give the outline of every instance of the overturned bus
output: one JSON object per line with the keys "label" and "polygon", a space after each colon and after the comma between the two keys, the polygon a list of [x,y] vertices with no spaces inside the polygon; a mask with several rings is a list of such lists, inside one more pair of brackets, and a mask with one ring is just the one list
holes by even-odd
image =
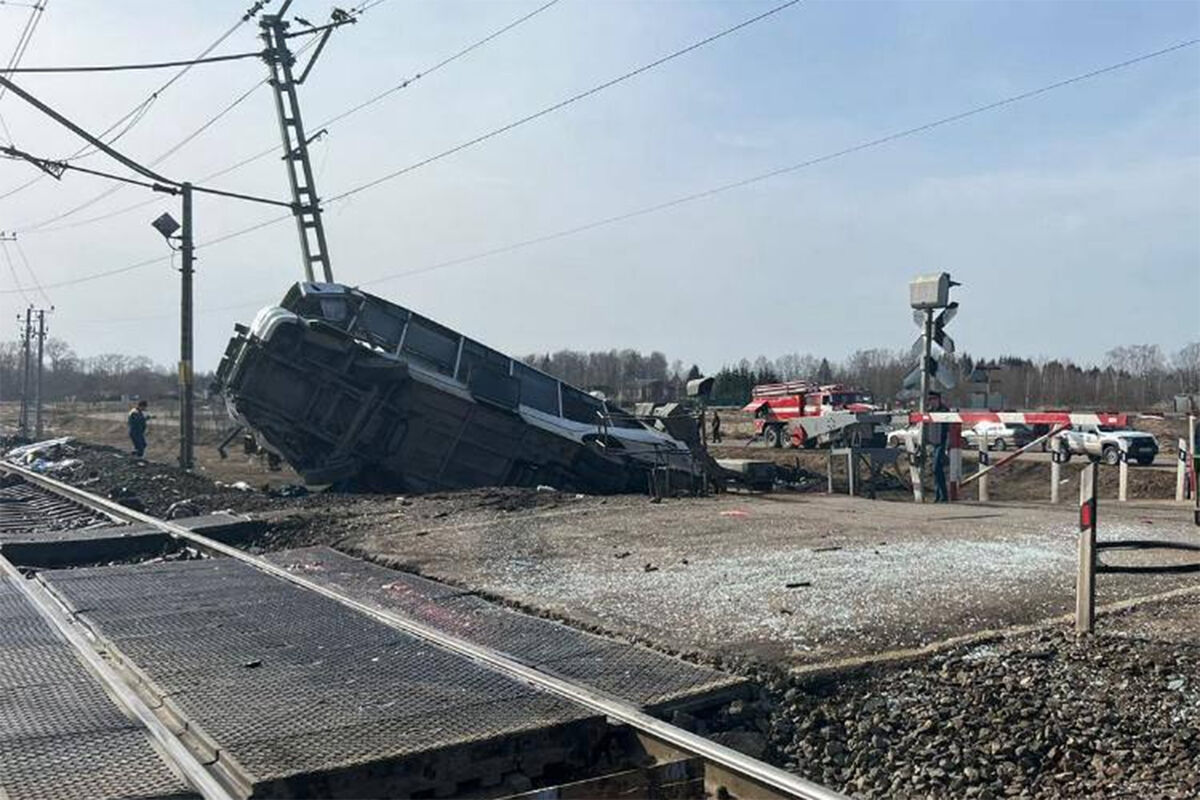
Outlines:
{"label": "overturned bus", "polygon": [[239,324],[219,367],[213,390],[221,394],[234,421],[254,431],[262,446],[284,458],[308,483],[418,492],[486,486],[548,486],[596,494],[647,490],[649,475],[663,477],[678,488],[703,482],[707,457],[689,445],[678,429],[649,424],[591,395],[407,309],[357,289],[338,284],[302,283],[292,286],[279,306],[262,309],[248,328]]}

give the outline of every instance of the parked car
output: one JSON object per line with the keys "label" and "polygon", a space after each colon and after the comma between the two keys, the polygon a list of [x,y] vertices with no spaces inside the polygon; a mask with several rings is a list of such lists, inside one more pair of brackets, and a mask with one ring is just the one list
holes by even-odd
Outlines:
{"label": "parked car", "polygon": [[[1018,442],[1018,437],[1023,437],[1024,433],[1018,433],[1016,426],[1010,426],[1000,422],[980,422],[974,426],[963,430],[964,443],[971,447],[977,448],[986,441],[988,450],[1004,451],[1010,447],[1020,446]],[[1028,443],[1033,437],[1024,438],[1024,443]]]}
{"label": "parked car", "polygon": [[1085,425],[1073,427],[1056,435],[1054,439],[1061,439],[1066,445],[1067,452],[1072,455],[1084,455],[1100,458],[1106,465],[1117,465],[1120,461],[1120,452],[1123,447],[1128,452],[1128,459],[1144,466],[1152,464],[1159,450],[1159,446],[1155,437],[1149,433],[1109,426]]}
{"label": "parked car", "polygon": [[910,425],[910,426],[893,430],[887,433],[886,442],[887,447],[895,448],[908,449],[908,444],[910,441],[915,443],[920,441],[921,425]]}

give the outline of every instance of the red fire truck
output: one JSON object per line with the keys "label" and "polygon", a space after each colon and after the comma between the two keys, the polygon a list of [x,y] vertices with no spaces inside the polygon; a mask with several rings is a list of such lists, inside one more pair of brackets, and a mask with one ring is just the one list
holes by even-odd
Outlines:
{"label": "red fire truck", "polygon": [[783,383],[753,386],[751,402],[742,409],[754,415],[755,433],[772,446],[813,447],[844,442],[851,435],[874,439],[875,425],[887,422],[876,414],[877,409],[869,395],[861,389],[841,384],[820,385],[809,381],[791,381]]}

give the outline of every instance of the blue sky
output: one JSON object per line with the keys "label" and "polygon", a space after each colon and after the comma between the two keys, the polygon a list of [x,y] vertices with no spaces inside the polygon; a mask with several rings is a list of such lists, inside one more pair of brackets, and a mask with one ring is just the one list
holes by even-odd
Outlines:
{"label": "blue sky", "polygon": [[[830,152],[1200,36],[1200,6],[1191,2],[883,3],[808,1],[594,97],[326,209],[335,273],[513,353],[569,347],[655,349],[710,369],[738,357],[799,351],[840,358],[861,347],[906,347],[915,334],[905,302],[911,275],[945,268],[964,283],[953,333],[963,350],[1093,360],[1120,343],[1152,342],[1171,352],[1200,334],[1200,47],[1195,46],[996,111],[688,205],[470,263],[378,283],[373,281],[649,205]],[[331,130],[313,151],[325,197],[471,138],[772,7],[756,2],[561,2],[532,20]],[[429,66],[541,3],[386,0],[334,37],[301,95],[309,126]],[[247,3],[51,0],[24,63],[31,65],[123,62],[192,56],[232,24]],[[176,358],[177,273],[158,263],[102,280],[48,290],[55,305],[54,331],[84,353],[137,351],[167,364]],[[286,222],[199,251],[197,363],[214,367],[234,322],[245,321],[301,274],[294,227]],[[58,282],[163,255],[163,245],[147,222],[174,203],[161,202],[96,224],[21,234],[22,246],[44,282]],[[198,68],[165,93],[119,146],[147,163],[264,76],[263,64],[244,61]],[[264,88],[160,167],[165,174],[195,179],[278,141],[270,95]],[[22,77],[20,83],[93,130],[103,129],[163,81],[165,73]],[[69,174],[0,200],[0,230],[22,230],[104,190],[100,181]],[[18,146],[59,156],[77,147],[67,135],[8,95],[0,105]],[[202,242],[275,215],[275,211],[204,198],[197,206],[197,236]],[[287,179],[277,159],[266,159],[214,181],[222,187],[283,198]],[[25,16],[20,9],[0,7],[0,47],[10,50]],[[64,221],[71,222],[144,199],[130,188]],[[5,268],[0,273],[0,313],[15,315],[23,302]],[[0,194],[31,176],[28,165],[0,161]],[[255,26],[242,26],[221,52],[257,49]],[[327,13],[324,3],[296,0],[293,11],[314,20]]]}

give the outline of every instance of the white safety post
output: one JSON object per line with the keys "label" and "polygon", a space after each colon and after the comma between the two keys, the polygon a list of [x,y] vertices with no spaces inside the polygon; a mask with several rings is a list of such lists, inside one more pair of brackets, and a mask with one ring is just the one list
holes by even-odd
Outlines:
{"label": "white safety post", "polygon": [[1050,503],[1055,504],[1060,503],[1060,498],[1062,479],[1062,465],[1067,461],[1068,453],[1065,441],[1060,437],[1050,438],[1051,470],[1051,482]]}
{"label": "white safety post", "polygon": [[856,493],[856,474],[857,470],[855,447],[848,447],[846,452],[849,496],[853,497]]}
{"label": "white safety post", "polygon": [[953,501],[960,501],[961,495],[962,479],[963,475],[962,466],[962,423],[950,423],[949,428],[948,473],[947,477],[948,489],[948,500]]}
{"label": "white safety post", "polygon": [[1196,450],[1197,432],[1197,419],[1195,415],[1189,415],[1188,424],[1189,462],[1187,466],[1190,477],[1191,492],[1194,503],[1193,519],[1195,525],[1200,526],[1200,487],[1198,483]]}
{"label": "white safety post", "polygon": [[1096,547],[1097,509],[1096,491],[1098,480],[1098,462],[1091,462],[1080,471],[1080,500],[1077,589],[1076,624],[1076,634],[1089,634],[1093,632],[1094,625]]}
{"label": "white safety post", "polygon": [[1119,450],[1119,477],[1118,502],[1127,502],[1128,492],[1128,453],[1123,443]]}
{"label": "white safety post", "polygon": [[[986,426],[983,430],[979,445],[978,463],[981,470],[988,466],[990,461],[988,436]],[[989,476],[988,472],[983,472],[977,480],[978,488],[978,498],[980,502],[986,502],[990,500],[989,485],[988,486]]]}
{"label": "white safety post", "polygon": [[1181,438],[1178,442],[1177,477],[1175,498],[1176,502],[1182,502],[1188,497],[1186,492],[1188,479],[1189,446],[1187,441]]}
{"label": "white safety post", "polygon": [[828,451],[827,460],[827,494],[833,494],[833,461],[832,448]]}
{"label": "white safety post", "polygon": [[917,430],[916,436],[907,438],[906,442],[911,480],[913,489],[914,501],[918,503],[923,503],[924,497],[924,492],[922,478],[921,460],[918,454],[923,451],[924,432],[925,426],[921,425]]}

